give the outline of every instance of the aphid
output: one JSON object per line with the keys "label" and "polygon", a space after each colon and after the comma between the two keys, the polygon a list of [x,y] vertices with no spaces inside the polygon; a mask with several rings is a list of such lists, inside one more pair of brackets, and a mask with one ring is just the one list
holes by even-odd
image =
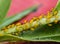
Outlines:
{"label": "aphid", "polygon": [[4,36],[4,34],[0,33],[0,36]]}
{"label": "aphid", "polygon": [[17,24],[16,22],[16,26],[20,26],[22,24],[18,22]]}
{"label": "aphid", "polygon": [[52,24],[48,24],[48,26],[52,26]]}
{"label": "aphid", "polygon": [[54,23],[57,24],[58,22],[58,20],[55,20]]}
{"label": "aphid", "polygon": [[32,31],[36,30],[34,28],[30,28],[31,32]]}
{"label": "aphid", "polygon": [[59,11],[54,11],[54,14],[55,16],[58,12]]}
{"label": "aphid", "polygon": [[42,15],[37,18],[41,19],[43,16]]}
{"label": "aphid", "polygon": [[31,23],[35,20],[31,19],[33,20],[30,20],[30,24]]}
{"label": "aphid", "polygon": [[27,23],[27,20],[24,20],[24,23]]}
{"label": "aphid", "polygon": [[17,35],[18,35],[18,33],[14,33]]}

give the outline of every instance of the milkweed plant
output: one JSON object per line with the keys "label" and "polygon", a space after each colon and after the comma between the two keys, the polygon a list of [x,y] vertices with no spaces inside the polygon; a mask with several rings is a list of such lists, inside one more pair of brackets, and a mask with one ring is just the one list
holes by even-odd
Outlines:
{"label": "milkweed plant", "polygon": [[[56,5],[54,9],[53,7],[51,11],[47,11],[49,12],[45,15],[43,15],[43,14],[38,17],[33,17],[28,23],[25,19],[25,23],[21,24],[23,23],[17,22],[16,21],[20,20],[29,14],[29,13],[34,12],[34,9],[35,11],[38,7],[38,5],[35,6],[35,5],[29,8],[28,8],[20,13],[16,15],[6,18],[7,13],[11,3],[11,0],[4,0],[0,0],[0,42],[5,41],[26,41],[24,40],[29,41],[51,41],[60,42],[60,1],[58,0],[57,4]],[[7,3],[5,2],[7,1]],[[14,23],[15,22],[17,23]]]}

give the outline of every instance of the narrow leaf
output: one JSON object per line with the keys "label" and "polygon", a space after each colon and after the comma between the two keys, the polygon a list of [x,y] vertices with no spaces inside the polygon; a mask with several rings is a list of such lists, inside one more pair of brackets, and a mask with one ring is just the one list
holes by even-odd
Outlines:
{"label": "narrow leaf", "polygon": [[11,2],[11,0],[0,0],[0,22],[3,20],[7,13]]}
{"label": "narrow leaf", "polygon": [[34,6],[18,14],[11,17],[5,19],[0,25],[0,29],[16,21],[21,19],[25,16],[29,14],[29,13],[35,11],[33,10],[37,9],[37,6]]}

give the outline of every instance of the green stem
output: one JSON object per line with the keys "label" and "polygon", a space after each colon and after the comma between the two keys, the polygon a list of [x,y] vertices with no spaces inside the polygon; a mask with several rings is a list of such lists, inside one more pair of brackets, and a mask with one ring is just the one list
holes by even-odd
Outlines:
{"label": "green stem", "polygon": [[[22,30],[26,30],[26,26],[27,24],[29,28],[27,29],[29,29],[35,26],[35,24],[43,26],[41,25],[45,25],[53,22],[56,20],[60,21],[60,10],[56,16],[59,16],[57,18],[54,16],[52,16],[49,20],[51,21],[47,22],[47,18],[45,17],[38,20],[31,23],[28,22],[28,23],[21,25],[20,26],[19,30],[24,31]],[[12,28],[9,28],[6,33],[12,33],[17,32],[16,28],[18,27],[16,26]]]}

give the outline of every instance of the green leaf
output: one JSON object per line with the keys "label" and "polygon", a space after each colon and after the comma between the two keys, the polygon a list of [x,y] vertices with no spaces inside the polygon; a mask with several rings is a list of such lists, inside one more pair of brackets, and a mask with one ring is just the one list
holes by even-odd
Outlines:
{"label": "green leaf", "polygon": [[37,10],[37,6],[33,6],[24,11],[18,14],[5,19],[3,21],[0,25],[0,29],[12,23],[21,19],[27,15],[31,12],[33,12],[36,8]]}
{"label": "green leaf", "polygon": [[45,41],[49,41],[60,42],[60,35],[55,36],[49,37],[41,38],[42,42],[44,40]]}
{"label": "green leaf", "polygon": [[0,0],[0,22],[3,20],[7,13],[11,2],[11,0]]}
{"label": "green leaf", "polygon": [[50,26],[46,25],[41,28],[40,27],[39,25],[38,29],[37,27],[35,31],[27,31],[22,33],[24,34],[20,35],[21,36],[23,40],[36,41],[41,41],[42,39],[40,38],[50,37],[60,35],[60,26],[59,28],[60,24],[53,24],[53,26],[49,27]]}
{"label": "green leaf", "polygon": [[[18,36],[15,35],[11,35],[11,36],[6,33],[6,36],[8,36],[9,37],[10,36],[11,38],[13,38],[13,41],[17,41],[18,40],[19,41],[19,40],[23,40],[24,41],[24,40],[27,40],[27,41],[56,41],[56,42],[60,42],[59,36],[60,37],[60,24],[58,23],[58,24],[51,23],[53,24],[53,26],[44,25],[43,27],[40,27],[40,26],[33,31],[24,31],[21,33],[18,34]],[[12,41],[10,38],[5,37],[5,39],[3,38],[0,39],[0,42],[1,40],[5,40],[5,41],[8,40],[8,41],[10,40],[10,41]],[[17,38],[15,39],[15,38]],[[18,39],[16,40],[16,39]],[[5,34],[5,33],[4,33]]]}
{"label": "green leaf", "polygon": [[6,42],[6,41],[10,42],[21,41],[23,41],[15,37],[8,35],[3,35],[5,36],[0,36],[0,40],[1,38],[0,42]]}

